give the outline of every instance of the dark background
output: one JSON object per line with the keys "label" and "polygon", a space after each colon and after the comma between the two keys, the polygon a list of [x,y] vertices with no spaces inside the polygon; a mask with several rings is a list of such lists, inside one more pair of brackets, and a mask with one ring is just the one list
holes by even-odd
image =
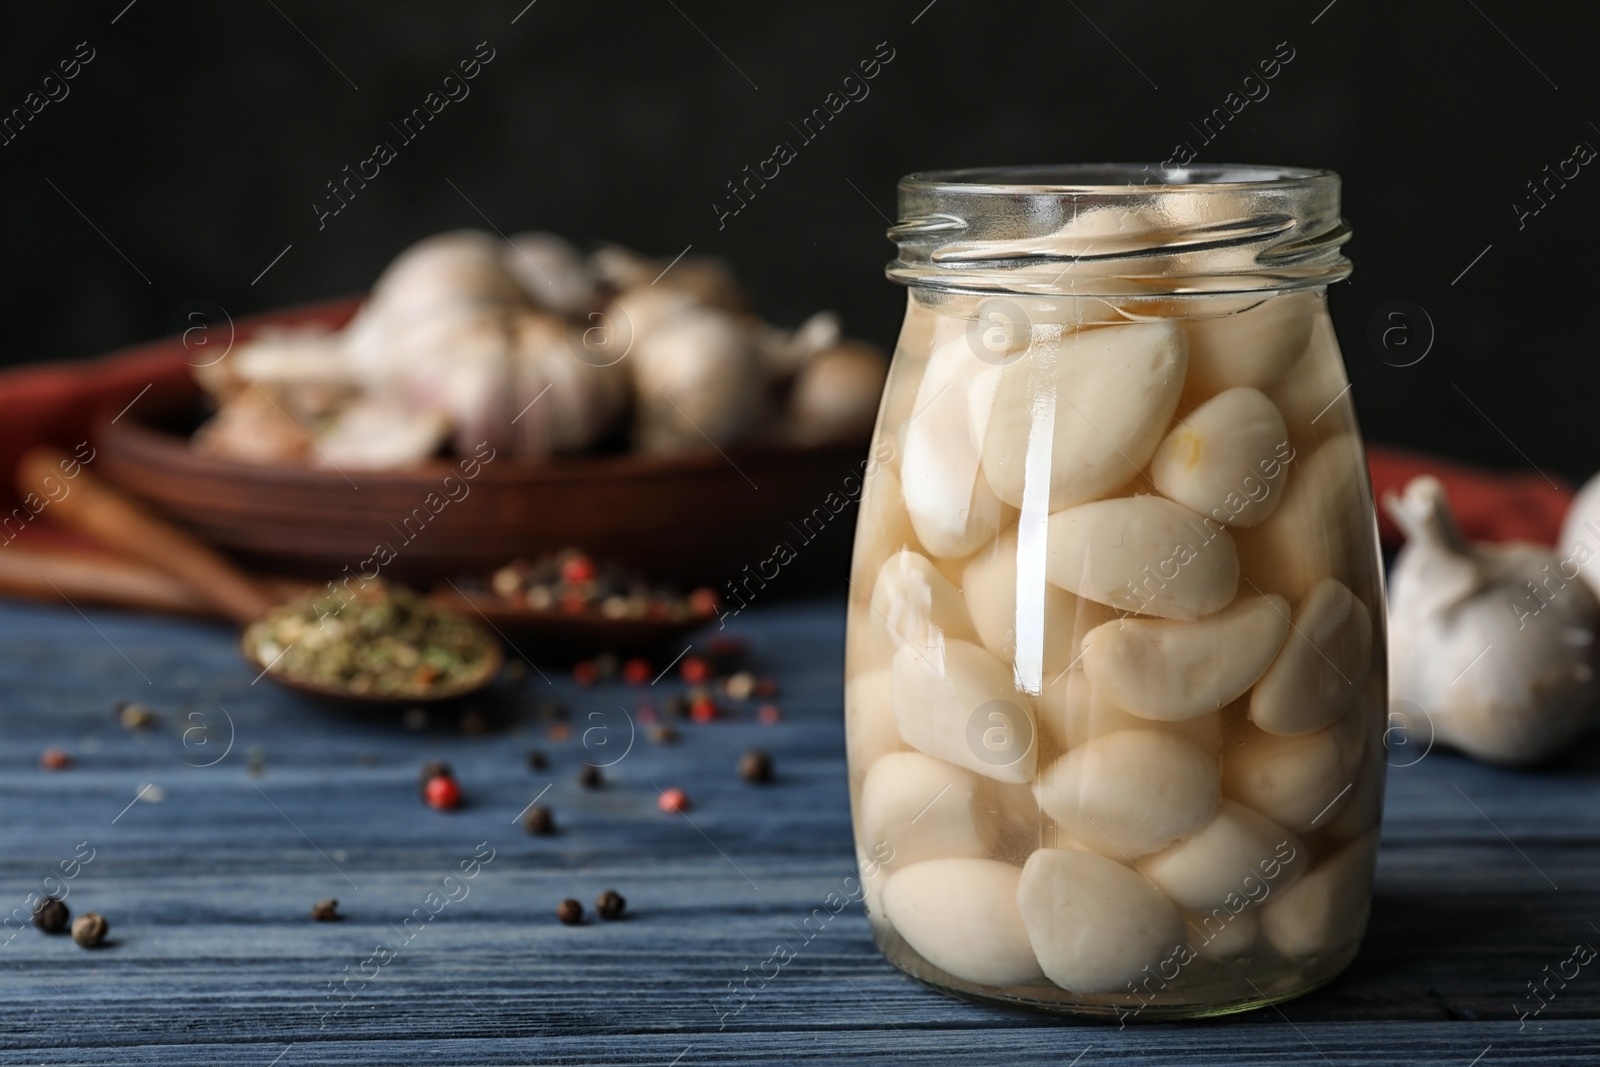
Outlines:
{"label": "dark background", "polygon": [[[0,110],[8,113],[84,40],[96,51],[62,101],[48,105],[0,155],[7,251],[0,269],[1,363],[81,358],[168,332],[185,303],[210,300],[233,316],[364,289],[396,251],[429,232],[466,226],[551,229],[583,242],[610,238],[669,258],[688,246],[732,260],[768,318],[791,324],[819,306],[838,309],[850,330],[891,346],[903,297],[881,274],[897,175],[932,167],[1111,159],[1159,160],[1283,41],[1296,53],[1261,101],[1249,104],[1198,159],[1326,166],[1342,172],[1356,276],[1334,291],[1335,314],[1368,437],[1513,469],[1530,463],[1577,480],[1600,468],[1592,267],[1600,161],[1589,166],[1521,229],[1512,206],[1544,166],[1568,158],[1579,140],[1600,147],[1594,49],[1600,14],[1592,5],[1529,5],[1500,0],[1404,5],[1347,0],[1262,4],[1015,4],[961,0],[763,4],[683,0],[422,3],[115,1],[11,10],[0,45]],[[754,165],[884,40],[896,57],[750,206],[720,229],[712,205],[745,164]],[[1424,308],[1438,335],[1425,360],[1405,368],[1387,365],[1366,340],[1369,321],[1396,299]],[[409,146],[389,130],[483,40],[496,52],[463,101],[449,105]],[[320,232],[312,204],[382,138],[400,155]]]}

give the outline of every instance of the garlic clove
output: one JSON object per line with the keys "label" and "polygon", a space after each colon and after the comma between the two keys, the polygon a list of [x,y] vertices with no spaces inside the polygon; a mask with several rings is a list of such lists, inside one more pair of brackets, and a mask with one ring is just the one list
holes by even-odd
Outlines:
{"label": "garlic clove", "polygon": [[1143,858],[1136,865],[1139,871],[1181,907],[1194,912],[1237,911],[1256,907],[1294,883],[1304,873],[1308,854],[1305,844],[1283,827],[1232,800],[1223,800],[1214,818],[1199,831],[1160,852]]}
{"label": "garlic clove", "polygon": [[870,602],[873,620],[887,628],[890,641],[896,648],[903,644],[912,644],[921,652],[938,651],[949,637],[972,641],[976,638],[962,595],[925,556],[903,549],[891,556],[879,571]]}
{"label": "garlic clove", "polygon": [[1163,619],[1123,620],[1102,625],[1084,637],[1082,663],[1090,684],[1116,706],[1147,719],[1177,721],[1219,710],[1248,690],[1271,665],[1289,630],[1290,617],[1283,597],[1245,597],[1227,608],[1191,623]]}
{"label": "garlic clove", "polygon": [[581,316],[597,310],[601,302],[599,278],[586,258],[566,240],[555,234],[529,231],[508,237],[502,256],[505,267],[517,280],[527,298],[536,305],[569,317]]}
{"label": "garlic clove", "polygon": [[882,888],[883,915],[906,942],[926,960],[957,979],[989,987],[1020,985],[1037,980],[1043,975],[1032,949],[1017,901],[1021,870],[1010,865],[987,859],[944,859],[920,863],[896,872]]}
{"label": "garlic clove", "polygon": [[889,557],[901,550],[921,551],[904,504],[903,494],[899,477],[891,467],[880,464],[864,477],[854,550],[853,573],[876,576]]}
{"label": "garlic clove", "polygon": [[946,343],[934,351],[917,392],[914,410],[905,426],[900,474],[907,508],[919,540],[932,555],[957,559],[969,555],[995,536],[999,527],[1001,503],[985,481],[967,424],[966,390],[983,365],[966,350],[964,341],[959,339]]}
{"label": "garlic clove", "polygon": [[1401,499],[1384,502],[1409,537],[1392,570],[1389,639],[1391,696],[1417,704],[1428,716],[1437,740],[1485,761],[1516,765],[1536,763],[1559,752],[1589,724],[1600,692],[1595,670],[1595,632],[1600,626],[1600,605],[1579,576],[1580,561],[1531,544],[1468,545],[1457,530],[1437,479],[1419,477],[1407,486]]}
{"label": "garlic clove", "polygon": [[1327,821],[1348,798],[1361,762],[1363,734],[1368,730],[1360,715],[1348,715],[1334,725],[1312,733],[1290,736],[1271,735],[1249,724],[1242,725],[1234,736],[1225,740],[1222,769],[1223,791],[1230,797],[1296,833],[1306,833]]}
{"label": "garlic clove", "polygon": [[1260,935],[1259,913],[1255,909],[1242,910],[1236,913],[1223,906],[1206,913],[1184,911],[1183,916],[1190,945],[1200,957],[1223,963],[1235,962],[1248,958],[1256,951]]}
{"label": "garlic clove", "polygon": [[1364,754],[1348,799],[1322,827],[1329,837],[1338,841],[1348,841],[1380,827],[1387,766],[1384,746],[1380,743],[1370,744]]}
{"label": "garlic clove", "polygon": [[1271,667],[1255,686],[1250,699],[1250,718],[1260,728],[1273,734],[1303,734],[1323,728],[1347,714],[1360,699],[1371,661],[1372,624],[1365,606],[1339,581],[1327,577],[1315,585],[1294,613],[1292,628]]}
{"label": "garlic clove", "polygon": [[1156,730],[1119,730],[1072,749],[1043,772],[1033,788],[1038,805],[1066,832],[1094,852],[1129,861],[1162,848],[1208,823],[1218,806],[1220,789],[1216,760],[1167,732]]}
{"label": "garlic clove", "polygon": [[1036,722],[1029,698],[1014,689],[1011,670],[981,646],[960,639],[949,639],[941,649],[923,650],[906,643],[893,656],[892,697],[895,717],[901,736],[914,748],[999,781],[1024,783],[1033,779],[1037,766]]}
{"label": "garlic clove", "polygon": [[1284,461],[1289,468],[1280,506],[1273,516],[1254,528],[1235,530],[1243,578],[1259,592],[1280,594],[1297,605],[1324,576],[1349,576],[1360,540],[1371,536],[1369,510],[1363,497],[1365,465],[1359,442],[1352,434],[1341,433],[1324,442],[1308,455],[1298,451]]}
{"label": "garlic clove", "polygon": [[1022,918],[1039,965],[1053,982],[1080,995],[1118,990],[1140,977],[1146,968],[1156,968],[1184,943],[1186,930],[1179,912],[1165,896],[1131,868],[1090,852],[1065,848],[1034,851],[1023,868],[1017,895]]}
{"label": "garlic clove", "polygon": [[1558,544],[1563,576],[1576,569],[1592,592],[1600,598],[1600,474],[1584,484],[1572,501],[1563,522]]}
{"label": "garlic clove", "polygon": [[845,714],[847,749],[851,767],[871,769],[885,755],[903,750],[903,746],[893,714],[891,690],[891,672],[887,667],[862,672],[847,680],[845,687]]}
{"label": "garlic clove", "polygon": [[1184,321],[1190,349],[1189,390],[1198,397],[1209,396],[1235,387],[1268,388],[1283,379],[1308,346],[1321,298],[1318,292],[1308,290],[1269,297],[1247,309],[1216,317]]}
{"label": "garlic clove", "polygon": [[1064,672],[1048,683],[1038,702],[1039,718],[1047,733],[1063,747],[1070,749],[1120,730],[1159,730],[1185,741],[1211,757],[1220,753],[1223,733],[1223,712],[1219,711],[1175,721],[1159,721],[1137,716],[1119,707],[1092,686],[1081,667]]}
{"label": "garlic clove", "polygon": [[[1186,359],[1182,332],[1171,321],[1157,321],[1105,327],[1044,336],[1011,362],[984,368],[970,393],[969,416],[975,441],[981,445],[984,474],[997,496],[1010,505],[1021,508],[1027,479],[1048,479],[1051,511],[1099,498],[1134,478],[1155,450],[1176,407],[1183,385]],[[1050,442],[1046,452],[1037,443],[1041,438]]]}
{"label": "garlic clove", "polygon": [[1239,558],[1230,535],[1217,523],[1160,496],[1139,495],[1084,504],[1055,513],[1049,519],[1048,581],[1080,596],[1126,611],[1190,621],[1224,608],[1234,597],[1239,575]]}
{"label": "garlic clove", "polygon": [[1222,392],[1182,418],[1161,443],[1150,462],[1150,478],[1160,493],[1203,515],[1233,526],[1254,526],[1270,517],[1282,501],[1285,475],[1284,457],[1293,453],[1283,418],[1270,400],[1258,390],[1240,387]]}
{"label": "garlic clove", "polygon": [[881,757],[867,772],[861,788],[858,823],[864,840],[870,842],[874,853],[888,857],[883,862],[898,869],[930,859],[987,856],[998,832],[998,820],[976,801],[980,778],[971,772],[918,752],[895,752]]}
{"label": "garlic clove", "polygon": [[[962,569],[961,586],[969,615],[983,644],[1001,660],[1039,664],[1043,675],[1050,678],[1064,669],[1073,655],[1071,637],[1078,611],[1078,597],[1045,581],[1042,574],[1025,565],[1019,574],[1017,531],[1008,529],[973,556]],[[1018,589],[1043,591],[1042,599],[1026,596],[1019,612]],[[1020,633],[1022,653],[1017,652]]]}
{"label": "garlic clove", "polygon": [[1364,930],[1370,906],[1371,887],[1377,855],[1379,834],[1375,829],[1344,846],[1286,890],[1274,893],[1260,912],[1261,927],[1268,944],[1292,961],[1323,957],[1356,944]]}

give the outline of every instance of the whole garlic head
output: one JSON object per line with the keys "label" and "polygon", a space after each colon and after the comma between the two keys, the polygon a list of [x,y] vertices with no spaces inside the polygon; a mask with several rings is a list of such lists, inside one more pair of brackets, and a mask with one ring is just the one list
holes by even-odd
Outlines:
{"label": "whole garlic head", "polygon": [[668,453],[730,443],[744,436],[761,413],[760,399],[764,378],[747,331],[728,315],[706,307],[687,307],[664,319],[636,341],[631,360],[638,410],[638,445],[645,452]]}
{"label": "whole garlic head", "polygon": [[798,372],[789,404],[788,429],[790,438],[797,444],[809,445],[835,441],[865,440],[870,434],[875,421],[888,370],[887,360],[875,347],[859,342],[842,342],[813,356]]}
{"label": "whole garlic head", "polygon": [[1400,497],[1387,496],[1383,505],[1408,537],[1390,576],[1389,643],[1392,698],[1413,702],[1429,716],[1437,740],[1485,762],[1514,765],[1532,764],[1551,756],[1585,728],[1600,690],[1594,670],[1594,635],[1600,620],[1600,605],[1573,565],[1551,550],[1527,543],[1469,545],[1459,532],[1439,480],[1425,476],[1411,480]]}

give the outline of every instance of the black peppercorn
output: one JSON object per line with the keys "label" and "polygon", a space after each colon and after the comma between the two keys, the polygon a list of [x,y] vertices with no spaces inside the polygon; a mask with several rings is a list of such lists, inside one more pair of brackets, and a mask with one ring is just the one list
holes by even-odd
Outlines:
{"label": "black peppercorn", "polygon": [[425,763],[420,774],[418,784],[419,796],[426,800],[426,791],[428,783],[435,778],[453,778],[453,772],[449,765],[442,761],[435,760]]}
{"label": "black peppercorn", "polygon": [[584,764],[579,773],[579,785],[587,789],[599,789],[604,783],[604,779],[599,767],[591,764]]}
{"label": "black peppercorn", "polygon": [[558,918],[563,924],[572,925],[578,924],[582,921],[583,911],[580,903],[570,898],[560,902],[556,912]]}
{"label": "black peppercorn", "polygon": [[544,771],[548,766],[548,759],[542,751],[534,749],[528,752],[527,757],[527,764],[530,770],[535,771]]}
{"label": "black peppercorn", "polygon": [[647,736],[652,743],[659,744],[669,744],[676,743],[679,739],[679,732],[671,725],[660,724],[650,728]]}
{"label": "black peppercorn", "polygon": [[310,911],[310,915],[313,920],[320,922],[336,921],[344,918],[337,911],[338,901],[334,899],[326,899],[315,902]]}
{"label": "black peppercorn", "polygon": [[523,819],[523,826],[528,834],[538,836],[546,836],[554,834],[556,830],[552,812],[548,807],[541,805],[536,805],[529,809]]}
{"label": "black peppercorn", "polygon": [[45,933],[56,934],[66,932],[69,924],[70,912],[64,902],[57,898],[47,897],[36,906],[33,913],[33,921],[36,927]]}
{"label": "black peppercorn", "polygon": [[738,773],[743,780],[753,783],[770,783],[774,776],[772,756],[764,750],[749,750],[741,757],[738,767]]}
{"label": "black peppercorn", "polygon": [[677,694],[667,698],[663,705],[663,711],[666,716],[673,719],[685,719],[689,716],[690,702],[684,694]]}
{"label": "black peppercorn", "polygon": [[608,889],[601,893],[595,901],[596,912],[602,920],[613,920],[621,918],[626,906],[626,900],[614,890]]}
{"label": "black peppercorn", "polygon": [[82,947],[91,948],[101,946],[109,928],[108,922],[98,913],[86,912],[72,922],[71,935],[75,943]]}

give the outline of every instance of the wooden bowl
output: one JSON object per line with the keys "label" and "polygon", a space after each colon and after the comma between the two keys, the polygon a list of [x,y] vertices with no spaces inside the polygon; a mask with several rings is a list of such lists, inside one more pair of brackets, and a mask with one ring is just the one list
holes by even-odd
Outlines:
{"label": "wooden bowl", "polygon": [[[96,467],[118,485],[253,568],[325,579],[366,572],[415,583],[489,573],[508,562],[576,546],[600,561],[615,561],[658,581],[710,586],[725,596],[732,581],[755,590],[772,577],[772,557],[781,542],[797,557],[784,572],[844,576],[855,511],[832,512],[824,501],[847,499],[846,480],[860,474],[866,443],[805,448],[751,446],[667,456],[624,453],[569,457],[534,464],[499,455],[466,480],[457,461],[438,460],[407,470],[339,472],[241,463],[197,454],[187,443],[201,397],[197,385],[192,394],[98,422]],[[253,329],[276,321],[267,315],[248,324]],[[290,311],[281,317],[304,322],[304,311]]]}

